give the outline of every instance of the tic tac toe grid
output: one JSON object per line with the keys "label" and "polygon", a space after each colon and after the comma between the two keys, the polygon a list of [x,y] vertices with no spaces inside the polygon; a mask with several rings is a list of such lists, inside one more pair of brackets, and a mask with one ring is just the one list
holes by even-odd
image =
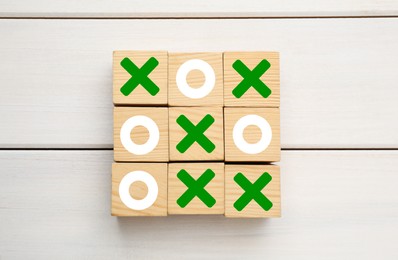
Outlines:
{"label": "tic tac toe grid", "polygon": [[223,214],[227,217],[280,217],[280,167],[271,163],[280,161],[280,114],[279,109],[280,99],[279,54],[274,52],[174,53],[163,51],[114,51],[113,58],[114,145],[114,161],[112,168],[112,216],[164,216],[176,214]]}

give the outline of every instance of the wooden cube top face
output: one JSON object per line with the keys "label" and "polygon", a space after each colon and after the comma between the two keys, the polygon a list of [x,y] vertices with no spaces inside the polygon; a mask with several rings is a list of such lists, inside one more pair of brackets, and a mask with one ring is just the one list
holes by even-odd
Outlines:
{"label": "wooden cube top face", "polygon": [[[240,107],[244,106],[249,107],[279,107],[280,103],[280,84],[279,53],[275,52],[224,52],[224,102],[225,106],[235,106]],[[262,95],[252,86],[245,88],[249,82],[255,82],[253,83],[265,92],[261,92],[266,96]],[[255,83],[259,78],[267,87]],[[246,75],[247,80],[243,83],[242,81],[244,77],[240,74],[242,73]],[[270,89],[272,93],[267,92],[266,88]],[[253,70],[253,77],[247,76],[250,75]],[[271,66],[267,69],[268,64]],[[257,77],[262,73],[261,77]]]}
{"label": "wooden cube top face", "polygon": [[[224,163],[170,163],[169,166],[168,189],[168,214],[224,214]],[[211,196],[203,195],[201,181],[197,183],[198,179],[208,181],[204,188],[204,190]],[[198,193],[195,192],[199,189]]]}
{"label": "wooden cube top face", "polygon": [[[169,122],[170,134],[169,138],[170,160],[173,161],[224,161],[223,116],[223,108],[219,107],[169,107]],[[188,124],[195,125],[194,129],[199,129],[203,127],[196,128],[196,127],[200,121],[202,126],[208,127],[203,133],[207,139],[209,139],[213,149],[209,149],[208,142],[199,144],[197,137],[203,132],[198,130],[199,134],[195,134],[191,133],[189,139],[193,137],[194,142],[189,142],[187,136],[187,132],[177,121],[181,120],[181,118],[185,118],[191,122]],[[204,122],[212,119],[215,122],[208,124]],[[203,137],[199,140],[202,141]],[[184,139],[184,142],[180,142]]]}
{"label": "wooden cube top face", "polygon": [[225,135],[225,161],[233,162],[234,161],[240,162],[251,161],[256,162],[254,161],[272,162],[280,160],[280,121],[279,108],[238,108],[228,107],[224,109]]}
{"label": "wooden cube top face", "polygon": [[223,78],[222,53],[169,53],[169,106],[223,106]]}
{"label": "wooden cube top face", "polygon": [[114,163],[112,166],[112,207],[111,211],[113,216],[167,216],[167,163]]}
{"label": "wooden cube top face", "polygon": [[[113,100],[114,104],[146,105],[167,105],[168,90],[167,86],[168,70],[168,53],[165,51],[114,51],[113,56]],[[147,91],[148,87],[152,91]],[[152,82],[155,86],[153,88]]]}
{"label": "wooden cube top face", "polygon": [[[225,165],[225,217],[254,218],[281,217],[280,183],[280,171],[279,166],[275,165]],[[248,186],[245,186],[248,190],[252,189],[262,206],[250,196],[241,198],[245,191],[240,185],[244,184]],[[261,184],[266,186],[260,190],[261,194],[259,194],[259,190],[248,185],[247,179],[251,183],[255,183],[257,180]],[[265,200],[269,200],[272,204],[264,203]],[[263,194],[266,198],[264,200]]]}
{"label": "wooden cube top face", "polygon": [[[149,162],[153,161],[166,162],[169,160],[168,147],[168,108],[140,107],[114,107],[114,160],[122,162]],[[121,138],[121,131],[124,127],[125,134]],[[125,140],[123,145],[121,139]]]}

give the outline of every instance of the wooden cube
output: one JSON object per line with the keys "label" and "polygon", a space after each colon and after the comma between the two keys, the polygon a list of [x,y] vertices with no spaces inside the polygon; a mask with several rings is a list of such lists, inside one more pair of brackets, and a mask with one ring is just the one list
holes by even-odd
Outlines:
{"label": "wooden cube", "polygon": [[167,216],[167,163],[112,163],[112,207],[111,211],[113,216]]}
{"label": "wooden cube", "polygon": [[169,110],[169,137],[170,161],[222,161],[224,158],[223,122],[222,107],[171,107]]}
{"label": "wooden cube", "polygon": [[279,108],[230,108],[224,108],[225,140],[225,160],[230,162],[235,161],[239,162],[250,161],[260,161],[271,162],[280,160],[280,117]]}
{"label": "wooden cube", "polygon": [[224,52],[224,102],[225,106],[248,107],[279,107],[280,103],[280,86],[279,63],[279,53],[275,52]]}
{"label": "wooden cube", "polygon": [[168,108],[150,107],[114,107],[114,161],[121,161],[149,162],[153,161],[166,162],[169,160],[168,149]]}
{"label": "wooden cube", "polygon": [[167,86],[168,68],[168,53],[165,51],[114,51],[113,56],[113,100],[114,104],[119,105],[129,104],[130,105],[167,105],[168,90]]}
{"label": "wooden cube", "polygon": [[170,106],[223,106],[223,76],[222,53],[169,53],[169,100],[168,102]]}
{"label": "wooden cube", "polygon": [[278,165],[239,165],[236,164],[232,165],[225,165],[225,217],[254,218],[281,217],[280,181],[280,170]]}
{"label": "wooden cube", "polygon": [[168,190],[168,214],[224,214],[224,163],[169,163]]}

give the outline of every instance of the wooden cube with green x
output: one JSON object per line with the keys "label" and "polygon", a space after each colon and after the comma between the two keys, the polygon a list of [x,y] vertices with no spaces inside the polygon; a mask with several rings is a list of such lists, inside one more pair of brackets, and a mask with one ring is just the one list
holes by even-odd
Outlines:
{"label": "wooden cube with green x", "polygon": [[113,56],[113,101],[115,105],[167,105],[168,91],[167,83],[168,77],[168,53],[165,51],[114,51]]}
{"label": "wooden cube with green x", "polygon": [[241,107],[279,107],[280,101],[280,87],[279,64],[279,53],[275,52],[224,52],[224,105],[228,107],[230,106]]}
{"label": "wooden cube with green x", "polygon": [[224,214],[224,163],[210,163],[169,163],[168,188],[168,214]]}
{"label": "wooden cube with green x", "polygon": [[224,160],[223,115],[223,107],[169,107],[169,147],[170,161],[220,161]]}
{"label": "wooden cube with green x", "polygon": [[232,165],[225,165],[225,217],[248,217],[252,218],[269,217],[280,217],[281,213],[280,186],[280,170],[278,165],[239,165],[236,164]]}

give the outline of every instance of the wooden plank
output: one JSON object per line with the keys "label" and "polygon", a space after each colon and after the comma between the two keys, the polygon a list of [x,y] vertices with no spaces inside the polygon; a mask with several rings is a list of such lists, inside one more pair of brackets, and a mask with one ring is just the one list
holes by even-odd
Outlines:
{"label": "wooden plank", "polygon": [[118,49],[165,50],[182,52],[193,51],[263,50],[280,52],[281,74],[281,148],[398,148],[398,107],[396,101],[398,96],[396,62],[398,54],[398,19],[273,19],[229,20],[0,20],[0,56],[2,60],[0,67],[1,94],[0,99],[0,147],[112,147],[112,51]]}
{"label": "wooden plank", "polygon": [[59,0],[55,1],[49,0],[37,0],[33,1],[25,0],[2,0],[0,3],[0,17],[128,17],[132,18],[151,17],[293,17],[336,16],[389,16],[398,14],[398,3],[394,0],[374,1],[376,0],[356,0],[352,1],[336,0],[337,1],[328,0],[320,2],[315,0],[290,1],[263,0],[235,1],[222,0],[220,1],[192,1],[172,0],[165,2],[142,1],[136,0],[121,0],[116,2],[109,0],[100,1],[90,0],[83,1],[73,0]]}
{"label": "wooden plank", "polygon": [[54,259],[89,258],[101,259],[128,258],[140,259],[147,258],[186,258],[239,259],[244,257],[254,259],[397,259],[396,242],[398,238],[398,198],[396,190],[398,161],[398,151],[286,151],[282,152],[281,171],[282,218],[263,220],[227,219],[221,216],[171,216],[164,218],[118,218],[110,216],[111,176],[112,151],[0,151],[1,172],[0,177],[0,257],[6,259]]}

